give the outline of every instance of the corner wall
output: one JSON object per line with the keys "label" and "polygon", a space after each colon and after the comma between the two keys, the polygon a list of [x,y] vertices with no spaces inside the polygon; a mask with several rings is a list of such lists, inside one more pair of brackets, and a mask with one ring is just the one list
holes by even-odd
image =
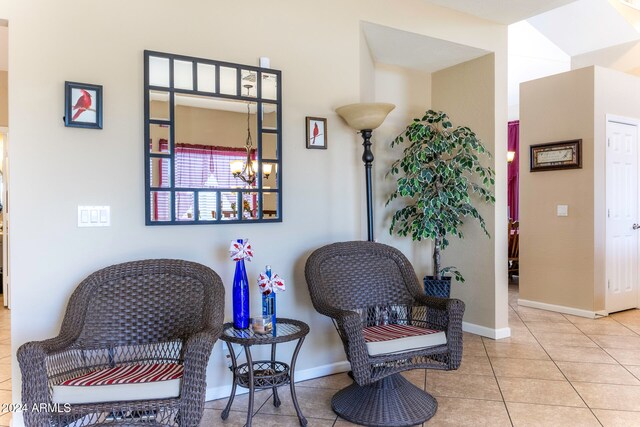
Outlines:
{"label": "corner wall", "polygon": [[[10,159],[12,222],[11,226],[12,342],[14,352],[23,342],[51,337],[57,333],[69,295],[83,277],[106,265],[137,259],[164,257],[184,258],[211,266],[230,285],[234,269],[227,252],[229,241],[238,237],[250,237],[257,255],[247,269],[254,278],[266,263],[288,280],[288,291],[278,298],[279,314],[303,320],[312,326],[298,361],[299,379],[347,369],[342,346],[329,319],[314,312],[304,278],[304,263],[311,250],[332,242],[364,238],[363,230],[361,147],[356,134],[333,113],[337,106],[360,101],[360,88],[372,85],[361,81],[360,22],[364,20],[496,52],[498,67],[495,110],[506,135],[506,27],[418,0],[404,0],[401,6],[390,0],[328,0],[319,7],[311,3],[289,0],[251,5],[220,0],[176,2],[159,0],[150,8],[148,3],[117,0],[96,6],[94,2],[32,0],[27,2],[10,2],[8,16],[10,23]],[[268,224],[144,227],[143,106],[143,49],[162,51],[255,65],[260,56],[270,57],[272,66],[283,71],[283,223]],[[63,90],[65,79],[104,85],[104,130],[65,128],[62,122]],[[222,358],[221,344],[217,342],[208,369],[208,399],[228,394],[231,375]],[[77,205],[111,205],[112,226],[107,228],[76,228]],[[306,150],[304,142],[304,116],[328,117],[328,150]],[[13,363],[14,400],[18,402],[21,385],[18,365]],[[257,288],[251,287],[252,307],[257,308],[260,301]],[[231,287],[226,288],[227,318],[231,312]],[[26,110],[21,102],[26,99],[38,99]],[[308,25],[310,16],[323,25]]]}
{"label": "corner wall", "polygon": [[442,266],[455,265],[460,269],[466,280],[464,284],[453,283],[452,296],[466,301],[465,322],[497,330],[500,335],[508,336],[506,250],[506,210],[500,207],[506,205],[506,157],[506,119],[506,111],[500,111],[496,97],[496,79],[501,73],[499,58],[491,54],[434,73],[432,77],[432,109],[447,112],[454,126],[468,126],[478,135],[493,156],[489,161],[492,168],[496,169],[498,178],[494,190],[496,197],[496,206],[476,203],[478,210],[485,220],[491,239],[487,238],[477,222],[471,218],[467,219],[463,227],[464,239],[452,238],[450,246],[442,253]]}
{"label": "corner wall", "polygon": [[[594,163],[594,67],[589,67],[523,83],[520,87],[520,230],[519,281],[520,299],[590,311],[594,310]],[[582,138],[583,169],[536,172],[529,172],[529,147],[533,144],[561,141]],[[569,217],[556,217],[556,207],[559,203],[569,205]]]}
{"label": "corner wall", "polygon": [[606,279],[606,260],[605,256],[606,238],[606,231],[605,227],[606,217],[606,129],[608,114],[640,120],[640,77],[623,72],[595,66],[594,116],[594,201],[594,243],[595,247],[594,260],[594,311],[605,310]]}

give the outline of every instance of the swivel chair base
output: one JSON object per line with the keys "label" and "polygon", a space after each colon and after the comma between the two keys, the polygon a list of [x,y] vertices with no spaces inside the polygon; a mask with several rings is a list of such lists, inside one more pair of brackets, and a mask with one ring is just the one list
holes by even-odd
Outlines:
{"label": "swivel chair base", "polygon": [[353,423],[375,427],[395,427],[419,425],[431,418],[437,411],[437,402],[434,397],[406,380],[401,374],[397,373],[384,378],[372,384],[365,386],[360,386],[355,383],[341,390],[332,397],[332,409],[341,417]]}

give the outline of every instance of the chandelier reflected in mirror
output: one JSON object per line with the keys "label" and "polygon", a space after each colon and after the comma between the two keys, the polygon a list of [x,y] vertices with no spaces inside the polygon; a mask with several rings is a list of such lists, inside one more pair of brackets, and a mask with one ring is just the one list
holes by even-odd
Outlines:
{"label": "chandelier reflected in mirror", "polygon": [[[245,160],[234,160],[230,162],[230,170],[235,179],[240,179],[248,185],[251,186],[255,183],[258,171],[258,162],[254,159],[252,159],[253,144],[250,126],[250,101],[247,104],[247,137],[245,142],[246,158]],[[264,177],[268,179],[269,176],[272,172],[272,164],[263,164],[263,171]],[[247,91],[247,97],[253,85],[251,84],[246,84],[243,86]]]}

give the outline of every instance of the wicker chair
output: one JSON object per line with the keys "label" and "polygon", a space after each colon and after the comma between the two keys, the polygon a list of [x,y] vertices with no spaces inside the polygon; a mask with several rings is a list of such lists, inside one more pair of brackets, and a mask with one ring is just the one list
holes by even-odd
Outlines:
{"label": "wicker chair", "polygon": [[131,262],[110,266],[94,273],[81,282],[70,298],[59,336],[39,342],[28,342],[20,347],[17,355],[22,374],[22,399],[29,409],[35,404],[52,404],[53,388],[65,381],[93,371],[123,366],[174,363],[184,367],[183,377],[176,388],[177,397],[113,402],[73,404],[66,408],[60,406],[59,411],[43,412],[25,411],[24,416],[26,426],[81,426],[101,423],[198,426],[203,415],[206,383],[206,369],[213,345],[221,333],[224,313],[224,288],[220,277],[212,270],[200,264],[178,260],[157,259]]}
{"label": "wicker chair", "polygon": [[[443,299],[425,296],[411,264],[401,252],[387,245],[371,242],[358,241],[331,244],[314,251],[306,262],[305,274],[313,304],[318,312],[332,318],[342,340],[347,357],[351,364],[353,384],[335,394],[332,400],[332,409],[344,419],[359,424],[371,426],[405,426],[419,424],[434,416],[438,403],[432,396],[407,381],[399,372],[412,369],[427,368],[443,370],[454,370],[458,368],[462,358],[462,322],[464,302],[454,299]],[[407,351],[370,355],[363,332],[365,327],[388,324],[417,326],[445,332],[447,343]]]}

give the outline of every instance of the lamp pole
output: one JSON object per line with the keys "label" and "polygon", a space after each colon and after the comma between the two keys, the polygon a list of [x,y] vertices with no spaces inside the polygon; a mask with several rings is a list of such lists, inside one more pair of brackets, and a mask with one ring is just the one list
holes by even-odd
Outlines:
{"label": "lamp pole", "polygon": [[363,151],[362,159],[364,163],[365,169],[366,189],[367,211],[368,241],[374,241],[373,220],[373,203],[371,171],[374,158],[371,148],[372,144],[371,140],[372,130],[368,129],[360,131],[363,141],[364,153]]}

